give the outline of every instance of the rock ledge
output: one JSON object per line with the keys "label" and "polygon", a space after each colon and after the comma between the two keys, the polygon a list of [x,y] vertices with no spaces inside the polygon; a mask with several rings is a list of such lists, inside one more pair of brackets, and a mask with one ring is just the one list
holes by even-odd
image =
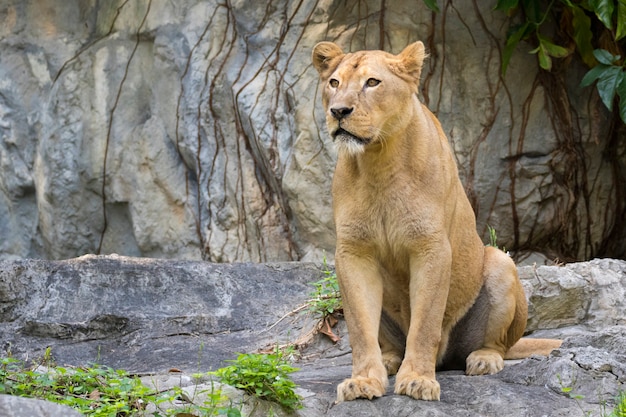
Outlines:
{"label": "rock ledge", "polygon": [[[150,373],[153,379],[171,378],[167,371],[174,367],[188,374],[216,369],[239,352],[249,352],[275,344],[293,342],[309,332],[316,320],[305,312],[289,314],[305,302],[313,287],[309,284],[322,278],[321,265],[312,263],[232,264],[130,258],[112,256],[89,256],[63,261],[21,260],[0,262],[0,338],[3,356],[9,352],[19,358],[36,358],[49,346],[59,364],[78,365],[95,362],[140,373]],[[607,258],[558,267],[523,267],[519,269],[529,300],[529,336],[565,338],[563,346],[548,358],[536,357],[509,363],[501,373],[486,377],[468,377],[459,372],[444,372],[437,374],[442,390],[442,402],[430,403],[394,395],[391,388],[385,397],[372,401],[356,401],[334,405],[335,385],[350,374],[350,350],[344,322],[340,322],[335,331],[342,339],[335,345],[323,336],[316,337],[304,350],[295,377],[306,406],[296,414],[302,416],[407,416],[414,415],[445,416],[582,416],[589,412],[599,415],[604,403],[610,405],[626,381],[626,262]],[[266,415],[270,406],[255,404],[243,410],[251,416]],[[571,389],[571,393],[584,396],[576,401],[563,391]],[[0,398],[0,409],[15,399]],[[250,404],[252,398],[238,397]],[[274,406],[275,416],[283,412]]]}

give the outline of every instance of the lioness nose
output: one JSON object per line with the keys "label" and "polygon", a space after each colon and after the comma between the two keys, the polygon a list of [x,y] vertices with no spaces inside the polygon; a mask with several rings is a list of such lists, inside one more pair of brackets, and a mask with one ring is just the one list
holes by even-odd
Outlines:
{"label": "lioness nose", "polygon": [[339,108],[331,108],[330,110],[332,114],[337,120],[341,120],[342,118],[346,117],[352,113],[353,109],[352,107],[341,107]]}

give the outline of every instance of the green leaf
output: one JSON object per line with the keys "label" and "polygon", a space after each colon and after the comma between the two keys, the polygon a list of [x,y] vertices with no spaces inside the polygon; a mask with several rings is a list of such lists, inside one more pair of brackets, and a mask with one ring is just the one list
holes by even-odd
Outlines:
{"label": "green leaf", "polygon": [[616,56],[612,55],[609,51],[602,49],[594,49],[593,53],[595,57],[598,61],[599,62],[606,65],[611,65],[615,62],[620,59],[620,55]]}
{"label": "green leaf", "polygon": [[551,40],[540,35],[538,35],[541,47],[544,49],[546,54],[550,56],[560,58],[564,57],[568,55],[570,51],[566,48],[554,44]]}
{"label": "green leaf", "polygon": [[539,66],[545,70],[549,72],[552,68],[552,61],[546,52],[546,50],[541,42],[539,42],[539,46],[528,53],[537,54],[537,58],[539,61]]}
{"label": "green leaf", "polygon": [[539,42],[539,46],[535,49],[529,52],[532,54],[538,53],[538,59],[540,67],[545,70],[550,71],[552,67],[552,61],[551,57],[556,57],[558,58],[563,57],[569,54],[569,50],[565,48],[552,43],[550,39],[544,37],[538,34],[537,35]]}
{"label": "green leaf", "polygon": [[600,97],[609,111],[612,111],[614,98],[617,91],[617,88],[624,79],[624,73],[621,67],[611,66],[601,73],[597,86]]}
{"label": "green leaf", "polygon": [[517,7],[519,2],[519,0],[498,0],[496,5],[494,8],[494,10],[507,12]]}
{"label": "green leaf", "polygon": [[596,60],[593,54],[593,50],[592,41],[593,35],[591,31],[591,20],[581,8],[573,5],[570,8],[573,14],[573,21],[572,21],[574,32],[573,36],[575,41],[578,52],[587,66],[592,67],[596,65]]}
{"label": "green leaf", "polygon": [[514,51],[521,39],[525,38],[528,34],[531,23],[527,22],[520,26],[513,32],[508,36],[505,47],[502,53],[502,74],[505,75],[510,60]]}
{"label": "green leaf", "polygon": [[616,40],[619,40],[626,36],[626,0],[618,0],[617,7],[617,15],[616,34],[615,36]]}
{"label": "green leaf", "polygon": [[522,5],[527,20],[535,24],[540,24],[544,18],[544,14],[541,7],[542,1],[540,0],[522,0]]}
{"label": "green leaf", "polygon": [[590,69],[580,82],[580,87],[587,87],[589,86],[602,75],[603,72],[607,70],[607,68],[612,68],[608,65],[600,64]]}
{"label": "green leaf", "polygon": [[436,3],[436,0],[423,0],[425,5],[432,11],[437,13],[440,11]]}
{"label": "green leaf", "polygon": [[538,58],[541,69],[542,68],[545,70],[550,71],[552,66],[552,61],[550,57],[546,52],[545,48],[541,46],[539,47]]}
{"label": "green leaf", "polygon": [[229,408],[227,412],[227,417],[241,417],[241,414],[239,410],[237,409]]}
{"label": "green leaf", "polygon": [[614,5],[613,0],[589,0],[589,4],[595,13],[598,18],[604,25],[607,29],[612,29],[612,17],[614,9]]}
{"label": "green leaf", "polygon": [[625,124],[626,122],[626,76],[623,76],[622,80],[617,87],[617,93],[619,97],[619,109],[620,117]]}

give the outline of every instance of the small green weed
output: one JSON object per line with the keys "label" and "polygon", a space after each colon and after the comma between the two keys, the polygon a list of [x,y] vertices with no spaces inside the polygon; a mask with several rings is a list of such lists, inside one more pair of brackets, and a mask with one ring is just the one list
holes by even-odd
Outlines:
{"label": "small green weed", "polygon": [[622,391],[618,396],[616,406],[612,412],[609,416],[610,417],[626,417],[626,391]]}
{"label": "small green weed", "polygon": [[[606,401],[600,401],[601,410],[600,417],[626,417],[626,391],[620,391],[616,399],[616,404],[614,409],[608,414],[606,410]],[[578,394],[574,394],[572,386],[565,386],[561,379],[560,375],[556,375],[561,387],[561,391],[576,402],[585,416],[592,417],[594,414],[590,411],[585,411],[582,406],[581,403],[585,396]]]}
{"label": "small green weed", "polygon": [[337,311],[342,309],[342,302],[338,283],[336,273],[330,269],[324,256],[322,273],[326,276],[324,278],[316,282],[310,283],[315,287],[315,291],[309,293],[310,299],[308,302],[309,307],[309,311],[324,318],[327,316],[332,314]]}
{"label": "small green weed", "polygon": [[208,392],[207,400],[200,405],[188,400],[186,406],[162,410],[165,404],[175,402],[184,395],[179,387],[159,393],[145,386],[138,377],[130,375],[125,371],[98,365],[76,368],[54,366],[48,349],[40,364],[30,367],[12,357],[0,358],[0,394],[4,394],[41,399],[68,406],[87,416],[102,417],[120,417],[141,416],[147,404],[155,404],[156,410],[150,416],[159,417],[182,415],[190,415],[200,417],[223,415],[230,417],[240,417],[239,410],[230,406],[221,406],[227,401],[218,389]]}
{"label": "small green weed", "polygon": [[259,398],[274,402],[291,412],[302,407],[301,402],[302,398],[293,391],[296,385],[290,378],[289,374],[297,370],[288,363],[281,350],[276,349],[275,353],[267,354],[240,354],[236,360],[227,361],[232,365],[217,370],[213,373],[224,383],[233,386]]}
{"label": "small green weed", "polygon": [[487,226],[489,233],[489,237],[490,243],[486,246],[489,246],[501,249],[502,251],[506,253],[507,252],[505,247],[499,248],[498,244],[497,243],[497,234],[495,228],[492,227],[488,225]]}

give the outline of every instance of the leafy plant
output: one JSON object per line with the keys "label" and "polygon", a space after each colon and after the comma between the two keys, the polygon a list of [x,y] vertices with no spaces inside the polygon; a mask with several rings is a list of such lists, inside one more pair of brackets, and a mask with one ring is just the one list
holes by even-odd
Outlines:
{"label": "leafy plant", "polygon": [[610,417],[626,417],[626,391],[622,391],[618,396],[616,405],[614,409],[609,416]]}
{"label": "leafy plant", "polygon": [[[542,0],[537,0],[498,0],[494,10],[506,11],[509,14],[514,14],[518,8],[522,9],[525,20],[522,24],[512,26],[509,32],[502,56],[502,74],[506,73],[507,68],[513,52],[520,41],[529,39],[533,37],[536,39],[538,46],[529,53],[537,54],[539,63],[542,68],[548,70],[552,69],[552,57],[561,58],[567,56],[570,52],[568,49],[556,44],[548,37],[541,33],[540,28],[546,21],[554,4],[554,0],[550,1],[549,5],[546,10],[541,10]],[[570,0],[562,0],[568,2]]]}
{"label": "leafy plant", "polygon": [[506,249],[505,247],[499,248],[497,242],[497,236],[496,229],[488,225],[487,226],[489,234],[490,243],[486,246],[490,246],[499,249],[506,253]]}
{"label": "leafy plant", "polygon": [[[616,96],[620,98],[619,107],[620,118],[626,123],[626,86],[623,57],[624,44],[623,40],[626,35],[626,1],[622,0],[498,0],[495,9],[506,13],[510,16],[521,16],[521,23],[511,23],[502,55],[501,72],[505,74],[514,51],[521,41],[528,41],[536,46],[530,53],[537,54],[539,66],[548,71],[553,70],[553,58],[563,58],[575,52],[579,54],[583,62],[591,69],[583,79],[581,86],[588,86],[597,80],[597,88],[601,98],[606,107],[611,111]],[[558,27],[558,37],[550,34],[554,26]]]}
{"label": "leafy plant", "polygon": [[34,367],[28,367],[23,363],[11,357],[0,358],[0,394],[4,394],[41,399],[68,406],[87,416],[106,417],[140,416],[148,404],[154,404],[157,410],[151,415],[157,417],[186,415],[201,417],[224,415],[231,417],[240,417],[239,410],[230,406],[223,406],[226,400],[218,389],[208,392],[207,400],[200,405],[188,400],[186,406],[164,410],[163,405],[174,402],[183,396],[182,389],[178,387],[168,391],[159,393],[145,386],[138,377],[132,376],[125,371],[98,365],[77,368],[54,366],[49,348],[43,360]]}
{"label": "leafy plant", "polygon": [[581,82],[581,87],[589,86],[597,80],[597,87],[600,97],[607,108],[612,111],[615,95],[619,95],[619,111],[621,119],[626,122],[626,76],[624,70],[624,64],[619,65],[620,56],[612,55],[610,52],[603,49],[595,49],[594,54],[599,64],[590,70],[584,77]]}
{"label": "leafy plant", "polygon": [[213,373],[224,383],[233,386],[259,398],[274,402],[291,412],[302,407],[301,402],[302,398],[293,391],[296,385],[290,378],[289,374],[297,370],[288,363],[281,350],[277,349],[273,354],[240,354],[236,360],[227,361],[232,365],[217,370]]}
{"label": "leafy plant", "polygon": [[[167,416],[180,417],[205,417],[225,415],[227,417],[241,417],[240,409],[235,407],[232,402],[224,395],[220,389],[211,384],[211,388],[203,390],[195,390],[192,398],[179,386],[176,386],[155,396],[150,402],[155,405],[157,410],[148,415],[155,417],[163,417]],[[194,378],[200,379],[199,374],[194,374]],[[202,402],[200,398],[205,398]]]}
{"label": "leafy plant", "polygon": [[310,298],[308,302],[309,310],[323,318],[334,313],[342,308],[342,304],[339,286],[337,279],[336,273],[329,268],[326,262],[326,258],[324,258],[322,271],[325,276],[324,278],[316,282],[310,283],[315,287],[315,291],[309,294]]}
{"label": "leafy plant", "polygon": [[436,0],[423,0],[425,4],[431,11],[435,12],[439,12],[439,8],[437,5]]}

